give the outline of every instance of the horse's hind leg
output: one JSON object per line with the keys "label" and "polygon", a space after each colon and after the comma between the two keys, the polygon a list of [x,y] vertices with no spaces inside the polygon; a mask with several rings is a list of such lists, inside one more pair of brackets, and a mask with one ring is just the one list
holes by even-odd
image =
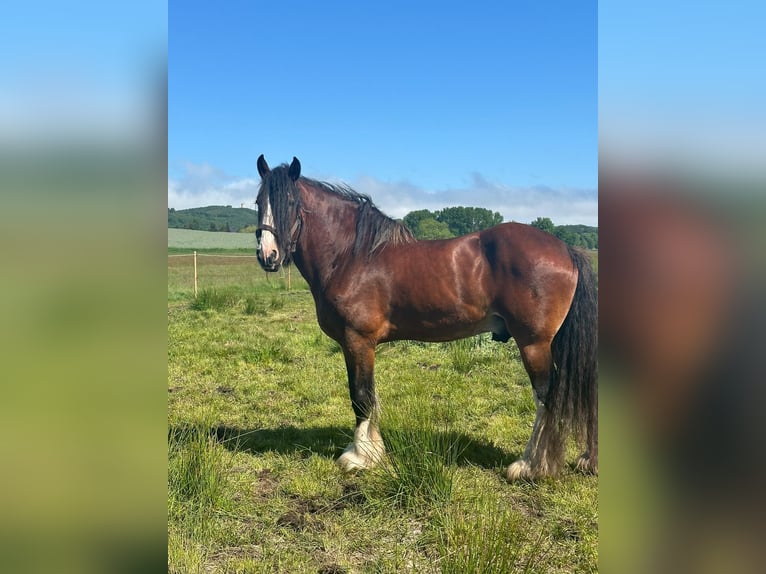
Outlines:
{"label": "horse's hind leg", "polygon": [[344,470],[351,471],[369,468],[380,462],[385,450],[383,442],[377,427],[377,415],[378,407],[374,384],[374,347],[361,337],[348,337],[343,347],[348,375],[350,396],[356,419],[356,425],[353,442],[348,445],[336,463]]}
{"label": "horse's hind leg", "polygon": [[579,458],[576,464],[576,468],[583,472],[598,475],[598,427],[597,418],[595,417],[588,423],[587,434],[587,449]]}
{"label": "horse's hind leg", "polygon": [[522,458],[511,464],[507,470],[507,480],[530,479],[557,474],[563,463],[564,453],[564,442],[557,422],[542,401],[546,396],[551,377],[552,361],[550,342],[538,342],[533,344],[519,345],[522,360],[532,382],[534,399],[537,407],[535,420],[531,436]]}

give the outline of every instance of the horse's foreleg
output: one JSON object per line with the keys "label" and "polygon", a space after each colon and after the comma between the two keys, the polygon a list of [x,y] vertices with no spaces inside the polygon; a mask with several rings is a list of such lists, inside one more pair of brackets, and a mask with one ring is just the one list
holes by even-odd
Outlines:
{"label": "horse's foreleg", "polygon": [[552,364],[550,344],[537,343],[520,347],[521,356],[532,383],[535,402],[537,407],[535,420],[531,436],[523,456],[508,467],[507,476],[508,480],[529,479],[557,474],[563,462],[564,452],[564,444],[559,427],[552,414],[541,401],[539,397],[545,398],[550,380]]}
{"label": "horse's foreleg", "polygon": [[374,384],[374,346],[360,338],[350,338],[343,347],[348,375],[349,388],[352,405],[356,418],[356,425],[353,442],[349,444],[336,462],[343,470],[350,471],[369,468],[380,462],[385,450],[377,425],[378,404]]}

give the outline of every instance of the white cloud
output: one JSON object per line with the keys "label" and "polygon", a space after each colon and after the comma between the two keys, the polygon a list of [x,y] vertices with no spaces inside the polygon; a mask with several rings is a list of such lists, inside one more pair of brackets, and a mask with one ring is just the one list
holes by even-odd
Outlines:
{"label": "white cloud", "polygon": [[[348,183],[357,191],[370,196],[378,207],[389,216],[400,218],[413,210],[424,209],[435,210],[458,205],[481,207],[500,212],[506,221],[530,222],[539,217],[549,217],[556,225],[573,224],[598,225],[597,189],[556,188],[541,186],[526,187],[512,186],[491,182],[478,173],[472,173],[470,184],[465,187],[442,190],[428,190],[406,181],[388,182],[368,176],[360,177]],[[253,206],[260,180],[249,178],[234,178],[207,164],[186,163],[181,179],[168,179],[168,206],[178,209],[211,205]]]}
{"label": "white cloud", "polygon": [[251,178],[235,178],[227,175],[222,171],[206,163],[200,164],[186,162],[183,166],[183,173],[181,178],[168,178],[168,206],[177,209],[183,209],[213,205],[230,205],[234,207],[243,206],[253,208],[258,189],[259,181]]}
{"label": "white cloud", "polygon": [[423,189],[406,182],[387,183],[368,177],[358,178],[352,186],[358,191],[369,195],[382,211],[394,217],[402,217],[411,211],[419,209],[435,210],[458,205],[481,207],[500,212],[505,221],[531,222],[538,217],[549,217],[556,225],[577,224],[598,225],[598,202],[596,189],[554,188],[543,186],[526,187],[510,186],[489,182],[480,173],[472,173],[470,184],[466,187],[435,191]]}

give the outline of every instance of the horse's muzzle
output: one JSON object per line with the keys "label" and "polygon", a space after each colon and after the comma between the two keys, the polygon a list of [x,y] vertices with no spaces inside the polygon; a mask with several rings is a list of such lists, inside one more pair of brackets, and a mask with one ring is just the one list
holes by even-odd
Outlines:
{"label": "horse's muzzle", "polygon": [[262,251],[258,249],[257,254],[257,258],[259,263],[264,270],[268,272],[274,272],[278,271],[281,266],[281,262],[279,260],[277,251],[272,250],[269,255],[265,257]]}

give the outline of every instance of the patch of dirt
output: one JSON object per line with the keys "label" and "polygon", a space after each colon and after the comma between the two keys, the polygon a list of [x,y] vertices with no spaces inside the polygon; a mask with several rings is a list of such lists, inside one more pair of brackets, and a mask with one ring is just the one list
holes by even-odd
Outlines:
{"label": "patch of dirt", "polygon": [[277,525],[293,529],[298,531],[303,530],[306,526],[307,521],[306,519],[306,515],[295,510],[291,510],[277,518]]}
{"label": "patch of dirt", "polygon": [[421,369],[426,370],[435,371],[439,369],[441,365],[437,364],[431,364],[424,362],[419,362],[418,365]]}
{"label": "patch of dirt", "polygon": [[545,515],[545,514],[538,501],[533,500],[526,496],[520,496],[512,495],[510,498],[510,502],[511,506],[526,516],[535,519],[542,519]]}
{"label": "patch of dirt", "polygon": [[292,508],[277,519],[277,525],[300,531],[306,530],[321,531],[325,529],[325,523],[322,518],[324,514],[337,512],[354,505],[360,504],[365,499],[356,486],[346,485],[344,489],[344,494],[341,498],[334,500],[325,500],[309,498],[303,498],[296,496],[292,497],[293,502]]}
{"label": "patch of dirt", "polygon": [[275,478],[271,469],[266,468],[259,471],[256,475],[258,480],[252,484],[254,497],[262,498],[271,495],[277,488],[279,484],[279,480]]}
{"label": "patch of dirt", "polygon": [[576,542],[580,540],[582,536],[582,534],[572,519],[564,518],[557,526],[555,530],[555,536],[559,539],[572,540]]}
{"label": "patch of dirt", "polygon": [[277,519],[277,524],[298,531],[309,529],[316,531],[320,531],[324,529],[324,523],[317,516],[327,511],[334,510],[334,506],[312,499],[304,499],[296,497],[294,500],[294,507]]}
{"label": "patch of dirt", "polygon": [[345,483],[343,486],[343,494],[341,498],[336,501],[333,506],[333,509],[342,509],[363,504],[365,501],[365,497],[357,485],[352,483]]}

